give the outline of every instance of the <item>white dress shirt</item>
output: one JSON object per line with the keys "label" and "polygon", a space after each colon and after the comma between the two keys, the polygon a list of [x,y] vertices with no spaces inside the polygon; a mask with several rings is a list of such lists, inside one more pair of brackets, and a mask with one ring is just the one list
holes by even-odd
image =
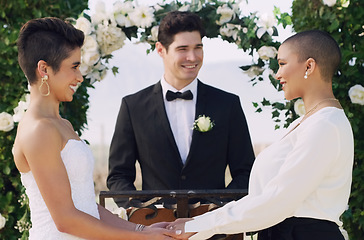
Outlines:
{"label": "white dress shirt", "polygon": [[[172,86],[162,77],[161,82],[163,97],[166,111],[167,115],[174,137],[176,143],[183,163],[185,163],[188,155],[191,143],[192,137],[192,131],[193,125],[195,118],[196,102],[197,96],[197,79],[193,80],[189,85],[179,91]],[[193,100],[176,99],[172,101],[166,101],[166,94],[168,90],[175,92],[184,92],[190,90],[193,95]]]}
{"label": "white dress shirt", "polygon": [[[266,148],[256,159],[251,172],[248,195],[237,201],[232,201],[223,207],[216,210],[196,217],[185,225],[185,232],[200,232],[189,238],[194,240],[207,238],[215,234],[221,233],[232,234],[243,232],[251,232],[268,228],[279,223],[288,217],[305,217],[328,220],[342,225],[339,217],[346,209],[350,193],[354,152],[353,136],[350,124],[343,110],[332,107],[327,107],[318,111],[304,121],[295,129],[279,141]],[[287,130],[288,132],[302,119],[297,119]]]}

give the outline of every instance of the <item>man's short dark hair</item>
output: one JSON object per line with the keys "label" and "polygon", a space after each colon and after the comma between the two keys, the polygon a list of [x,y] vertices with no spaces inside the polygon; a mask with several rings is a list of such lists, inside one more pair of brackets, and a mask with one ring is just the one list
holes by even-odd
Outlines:
{"label": "man's short dark hair", "polygon": [[174,36],[181,32],[187,32],[198,31],[203,39],[205,35],[205,30],[203,26],[202,22],[199,16],[192,12],[188,12],[172,11],[167,14],[162,20],[159,27],[158,36],[158,41],[168,50],[169,45],[174,41]]}

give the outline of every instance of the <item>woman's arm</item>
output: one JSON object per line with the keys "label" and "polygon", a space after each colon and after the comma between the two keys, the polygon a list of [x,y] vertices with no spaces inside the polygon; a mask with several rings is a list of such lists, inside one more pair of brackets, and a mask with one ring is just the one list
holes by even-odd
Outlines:
{"label": "woman's arm", "polygon": [[[59,231],[67,233],[86,239],[103,239],[107,240],[120,239],[171,239],[163,234],[172,234],[172,232],[165,229],[157,232],[134,232],[135,224],[124,221],[118,221],[118,224],[110,224],[111,220],[102,221],[75,208],[74,204],[72,200],[70,184],[67,173],[60,154],[64,144],[62,137],[51,121],[41,121],[34,127],[33,134],[29,134],[29,137],[24,139],[22,146],[24,153],[42,196]],[[110,218],[105,218],[106,213],[102,210],[100,214],[104,220]]]}

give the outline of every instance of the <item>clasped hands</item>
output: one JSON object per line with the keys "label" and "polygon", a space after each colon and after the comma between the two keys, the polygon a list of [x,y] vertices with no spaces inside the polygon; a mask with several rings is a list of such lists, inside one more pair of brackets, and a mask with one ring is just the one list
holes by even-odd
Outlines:
{"label": "clasped hands", "polygon": [[184,229],[185,229],[185,223],[188,221],[192,220],[192,218],[180,218],[178,219],[177,219],[173,222],[166,222],[153,224],[149,227],[155,228],[159,228],[162,227],[172,232],[175,233],[169,236],[173,236],[175,239],[186,240],[190,237],[196,233],[186,233]]}

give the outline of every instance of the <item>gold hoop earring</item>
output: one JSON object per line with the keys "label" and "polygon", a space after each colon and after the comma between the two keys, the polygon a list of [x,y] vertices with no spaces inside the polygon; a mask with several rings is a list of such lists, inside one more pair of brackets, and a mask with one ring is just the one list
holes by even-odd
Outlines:
{"label": "gold hoop earring", "polygon": [[304,77],[304,79],[307,79],[308,78],[308,74],[306,70]]}
{"label": "gold hoop earring", "polygon": [[[50,90],[49,85],[47,81],[48,79],[48,75],[44,75],[41,79],[41,85],[39,87],[40,94],[43,96],[48,96],[50,94]],[[42,89],[43,84],[45,84],[47,88],[47,93],[45,94],[43,94],[41,89]]]}

